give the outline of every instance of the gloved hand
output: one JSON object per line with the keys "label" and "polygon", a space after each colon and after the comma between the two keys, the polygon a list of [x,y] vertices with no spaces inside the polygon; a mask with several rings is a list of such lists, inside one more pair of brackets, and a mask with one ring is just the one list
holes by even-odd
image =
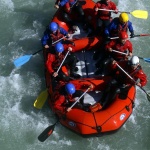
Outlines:
{"label": "gloved hand", "polygon": [[130,37],[130,38],[134,38],[134,32],[131,32]]}

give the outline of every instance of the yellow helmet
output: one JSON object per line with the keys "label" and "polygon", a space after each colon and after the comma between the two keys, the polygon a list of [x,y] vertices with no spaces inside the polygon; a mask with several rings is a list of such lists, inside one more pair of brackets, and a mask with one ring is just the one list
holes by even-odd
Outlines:
{"label": "yellow helmet", "polygon": [[119,21],[122,23],[124,23],[128,22],[129,18],[127,13],[121,13],[119,17]]}

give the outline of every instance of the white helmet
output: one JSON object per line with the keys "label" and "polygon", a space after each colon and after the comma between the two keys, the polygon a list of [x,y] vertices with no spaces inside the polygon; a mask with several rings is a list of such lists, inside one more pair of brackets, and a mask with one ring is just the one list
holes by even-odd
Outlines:
{"label": "white helmet", "polygon": [[136,56],[132,56],[130,60],[131,65],[138,65],[139,63],[139,58]]}

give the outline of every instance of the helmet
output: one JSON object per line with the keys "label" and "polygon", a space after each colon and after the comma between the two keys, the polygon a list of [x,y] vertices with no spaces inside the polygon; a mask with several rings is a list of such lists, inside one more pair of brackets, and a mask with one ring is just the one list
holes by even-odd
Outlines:
{"label": "helmet", "polygon": [[51,22],[49,26],[50,31],[54,32],[54,31],[58,30],[58,24],[55,22]]}
{"label": "helmet", "polygon": [[63,44],[61,44],[60,42],[56,44],[55,47],[55,51],[59,53],[63,52],[64,51],[64,47]]}
{"label": "helmet", "polygon": [[139,58],[136,56],[132,56],[130,60],[130,64],[133,65],[138,65],[139,63]]}
{"label": "helmet", "polygon": [[74,84],[70,83],[67,83],[65,86],[66,92],[69,94],[74,94],[76,90],[75,91],[75,87]]}
{"label": "helmet", "polygon": [[119,21],[122,23],[124,23],[128,22],[129,18],[127,13],[121,13],[119,17]]}
{"label": "helmet", "polygon": [[128,36],[127,32],[123,31],[122,30],[119,34],[119,38],[122,39],[127,39],[128,37]]}

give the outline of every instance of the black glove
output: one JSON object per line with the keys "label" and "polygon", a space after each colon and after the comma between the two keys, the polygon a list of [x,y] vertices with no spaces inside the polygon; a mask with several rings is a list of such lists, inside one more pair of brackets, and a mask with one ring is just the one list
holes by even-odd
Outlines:
{"label": "black glove", "polygon": [[134,32],[135,31],[131,32],[130,37],[130,38],[134,38]]}

